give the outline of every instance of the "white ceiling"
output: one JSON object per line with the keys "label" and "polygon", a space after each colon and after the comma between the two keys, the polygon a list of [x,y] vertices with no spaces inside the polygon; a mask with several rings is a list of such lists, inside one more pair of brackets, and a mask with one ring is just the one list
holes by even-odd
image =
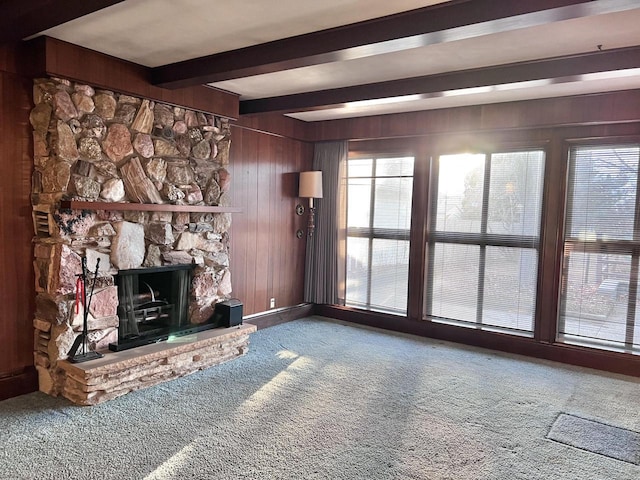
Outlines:
{"label": "white ceiling", "polygon": [[[129,0],[43,32],[47,35],[150,67],[158,66],[387,15],[444,2],[440,0],[384,0],[216,0]],[[603,50],[640,45],[640,0],[635,1],[624,11],[594,15],[523,27],[515,19],[499,33],[460,36],[454,30],[422,45],[398,51],[214,83],[215,87],[239,94],[241,100],[262,98],[498,65],[516,62],[597,51],[600,44]],[[404,97],[395,102],[387,99],[381,104],[356,102],[322,110],[291,113],[294,118],[310,121],[508,101],[542,98],[636,88],[640,88],[640,68],[598,75],[490,87],[468,91],[441,92],[427,96]],[[606,9],[608,5],[622,4],[622,0],[600,0],[592,3]]]}
{"label": "white ceiling", "polygon": [[388,15],[444,2],[446,0],[403,0],[383,1],[361,0],[128,0],[43,32],[43,34],[147,66],[153,67],[293,36]]}

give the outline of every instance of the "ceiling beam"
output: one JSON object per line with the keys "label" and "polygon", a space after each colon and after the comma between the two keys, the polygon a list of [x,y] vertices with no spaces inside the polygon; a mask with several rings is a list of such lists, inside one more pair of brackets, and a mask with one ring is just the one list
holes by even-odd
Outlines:
{"label": "ceiling beam", "polygon": [[152,81],[155,85],[172,89],[198,84],[204,84],[331,62],[347,60],[423,46],[508,31],[570,19],[637,8],[637,0],[539,0],[535,1],[491,0],[456,0],[379,18],[274,41],[157,67],[152,70]]}
{"label": "ceiling beam", "polygon": [[640,47],[630,47],[619,49],[524,62],[417,77],[339,88],[275,97],[240,101],[240,115],[273,112],[286,113],[342,107],[345,103],[420,94],[424,98],[440,96],[455,90],[494,86],[536,80],[547,80],[552,81],[586,74],[636,68],[640,68]]}
{"label": "ceiling beam", "polygon": [[0,43],[18,42],[23,39],[56,26],[124,1],[124,0],[21,0],[17,1],[2,2],[2,15],[0,19]]}

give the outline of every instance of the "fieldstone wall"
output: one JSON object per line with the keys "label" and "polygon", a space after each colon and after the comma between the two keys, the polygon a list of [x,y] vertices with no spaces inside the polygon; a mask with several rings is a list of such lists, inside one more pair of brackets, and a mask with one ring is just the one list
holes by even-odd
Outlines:
{"label": "fieldstone wall", "polygon": [[[195,324],[207,321],[216,302],[228,299],[231,292],[231,274],[229,270],[228,231],[231,221],[230,213],[157,212],[110,210],[110,204],[121,203],[229,206],[230,175],[226,168],[229,162],[230,130],[227,119],[161,103],[103,90],[57,78],[34,80],[34,107],[30,116],[33,132],[35,166],[32,183],[32,195],[35,241],[36,306],[34,353],[42,391],[54,395],[64,392],[65,372],[57,364],[64,359],[82,327],[82,306],[76,314],[75,297],[76,276],[81,272],[81,257],[86,254],[89,271],[93,271],[99,257],[100,266],[89,318],[89,340],[94,349],[101,350],[117,339],[117,292],[113,275],[120,269],[188,263],[196,263],[190,303],[190,321]],[[60,210],[60,200],[104,201],[104,208],[85,210]]]}

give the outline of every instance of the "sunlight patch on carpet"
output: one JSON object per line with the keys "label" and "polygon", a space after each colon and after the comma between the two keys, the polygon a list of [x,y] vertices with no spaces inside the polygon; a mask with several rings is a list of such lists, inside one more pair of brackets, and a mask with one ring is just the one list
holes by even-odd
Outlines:
{"label": "sunlight patch on carpet", "polygon": [[276,356],[280,359],[294,359],[299,357],[299,354],[296,353],[289,350],[282,350],[278,352],[277,352]]}
{"label": "sunlight patch on carpet", "polygon": [[172,456],[143,479],[146,480],[168,480],[178,478],[178,475],[181,468],[188,464],[191,458],[197,453],[193,445],[194,444],[188,444]]}
{"label": "sunlight patch on carpet", "polygon": [[303,371],[312,364],[312,360],[306,357],[298,357],[284,370],[280,372],[267,383],[260,388],[244,401],[242,405],[239,413],[243,414],[247,414],[251,411],[257,411],[274,398],[286,384],[292,381],[297,371]]}
{"label": "sunlight patch on carpet", "polygon": [[640,466],[640,433],[626,429],[586,419],[569,414],[561,413],[551,427],[547,438],[576,448]]}

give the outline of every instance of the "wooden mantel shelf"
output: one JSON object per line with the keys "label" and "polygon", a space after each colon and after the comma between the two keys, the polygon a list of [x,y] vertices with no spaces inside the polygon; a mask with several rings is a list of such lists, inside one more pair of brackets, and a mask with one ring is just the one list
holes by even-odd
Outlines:
{"label": "wooden mantel shelf", "polygon": [[124,211],[150,211],[173,212],[191,212],[214,213],[239,213],[243,210],[239,207],[196,205],[153,204],[131,203],[105,202],[94,202],[70,200],[62,200],[60,203],[60,209],[95,210]]}

